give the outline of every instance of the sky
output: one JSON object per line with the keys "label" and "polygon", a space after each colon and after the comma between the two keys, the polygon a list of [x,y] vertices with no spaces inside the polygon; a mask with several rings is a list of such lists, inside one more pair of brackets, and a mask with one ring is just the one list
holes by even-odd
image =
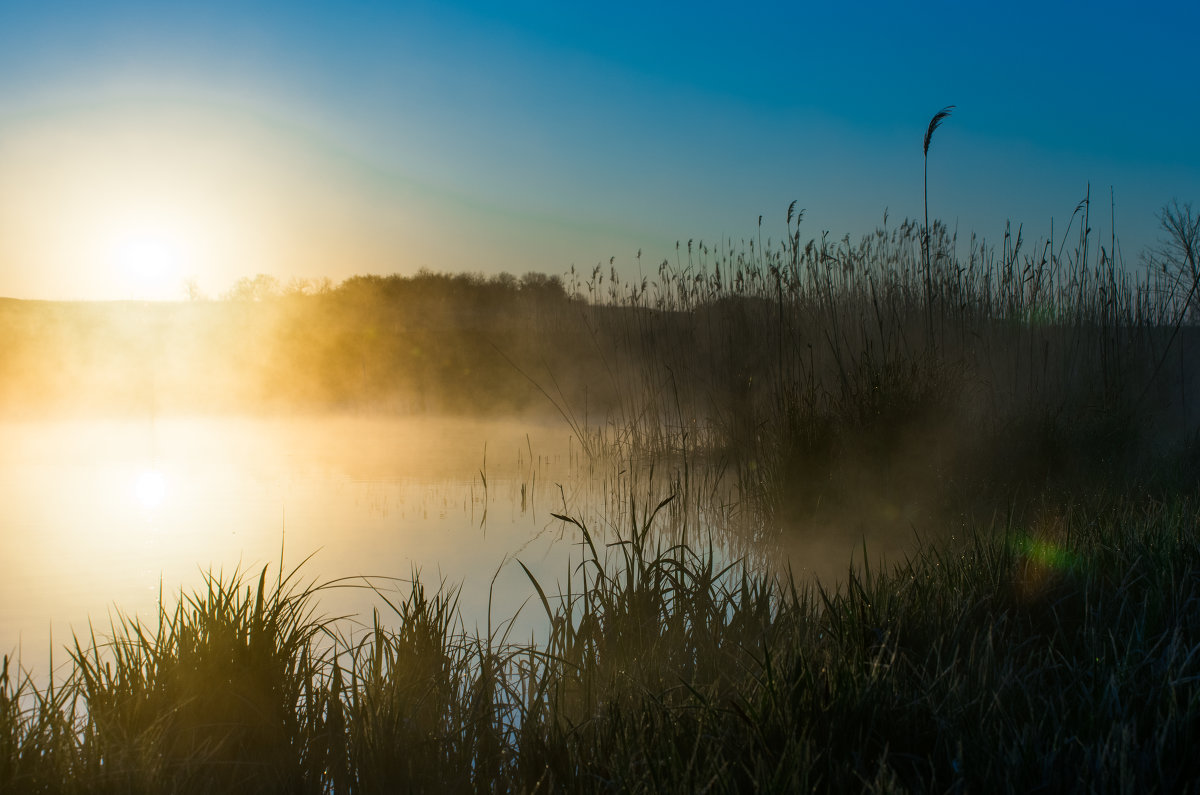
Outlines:
{"label": "sky", "polygon": [[1195,93],[1200,4],[1189,3],[781,3],[285,2],[0,2],[0,296],[39,299],[183,298],[185,281],[215,297],[241,278],[264,272],[281,279],[440,271],[563,273],[612,261],[625,276],[651,275],[681,240],[742,241],[782,237],[790,201],[805,209],[803,237],[853,238],[922,214],[922,140],[930,117],[947,104],[957,107],[934,136],[929,159],[929,211],[960,233],[998,241],[1008,221],[1031,241],[1062,233],[1090,185],[1093,229],[1107,241],[1114,225],[1128,267],[1159,239],[1156,215],[1169,200],[1200,201],[1199,105]]}

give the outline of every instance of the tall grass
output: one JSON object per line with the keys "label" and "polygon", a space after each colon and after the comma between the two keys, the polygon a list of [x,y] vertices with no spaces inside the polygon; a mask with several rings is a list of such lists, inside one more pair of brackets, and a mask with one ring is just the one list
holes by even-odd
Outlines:
{"label": "tall grass", "polygon": [[784,524],[858,500],[862,494],[922,494],[941,504],[952,494],[996,492],[982,510],[1007,502],[1015,488],[1092,487],[1164,469],[1152,463],[1194,448],[1200,420],[1190,396],[1200,384],[1189,353],[1196,345],[1194,328],[1185,324],[1191,285],[1173,273],[1129,268],[1101,243],[1092,227],[1090,195],[1079,204],[1066,231],[1029,251],[1022,230],[1007,229],[997,245],[973,239],[964,247],[936,221],[928,233],[911,221],[853,241],[801,240],[800,214],[789,208],[786,235],[777,243],[723,241],[716,249],[690,241],[675,260],[662,262],[656,279],[624,284],[614,270],[575,278],[567,285],[585,304],[584,321],[592,330],[619,398],[608,428],[596,428],[597,443],[627,458],[675,452],[724,461],[734,469],[742,494]]}
{"label": "tall grass", "polygon": [[109,791],[197,790],[220,788],[236,791],[263,787],[290,790],[326,766],[328,697],[318,683],[328,663],[315,640],[327,627],[314,613],[313,589],[294,582],[294,574],[269,585],[265,568],[252,588],[237,571],[232,576],[207,575],[204,590],[180,597],[173,610],[162,603],[155,624],[147,626],[134,616],[120,618],[103,644],[94,635],[74,641],[72,687],[87,709],[79,730],[78,777]]}
{"label": "tall grass", "polygon": [[66,680],[42,690],[7,665],[0,680],[0,789],[6,792],[195,792],[596,791],[1184,791],[1200,776],[1195,750],[1200,724],[1200,513],[1193,498],[1156,503],[1117,498],[1064,511],[1048,503],[1038,520],[981,528],[956,544],[932,543],[892,570],[856,565],[841,589],[831,589],[740,567],[719,567],[703,545],[663,545],[651,532],[660,510],[630,514],[627,536],[603,547],[583,522],[565,517],[581,544],[581,562],[565,573],[561,593],[530,577],[530,589],[552,628],[542,644],[514,643],[499,629],[464,632],[453,589],[427,592],[416,577],[359,633],[309,610],[320,588],[267,578],[211,577],[205,588],[162,608],[157,627],[122,619],[108,641],[77,640]]}

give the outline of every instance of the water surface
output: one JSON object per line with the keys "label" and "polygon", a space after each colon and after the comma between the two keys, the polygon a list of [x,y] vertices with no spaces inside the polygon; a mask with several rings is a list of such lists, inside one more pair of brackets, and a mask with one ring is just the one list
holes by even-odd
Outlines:
{"label": "water surface", "polygon": [[[274,577],[282,554],[285,570],[312,556],[301,570],[308,581],[369,575],[407,578],[417,569],[430,586],[442,580],[462,587],[461,604],[466,621],[486,624],[490,593],[494,620],[511,617],[532,591],[514,556],[550,584],[566,572],[573,539],[552,515],[577,503],[579,446],[562,424],[452,418],[387,419],[347,417],[240,418],[212,417],[122,421],[74,420],[2,423],[4,450],[0,468],[4,554],[0,561],[0,652],[19,651],[25,667],[42,668],[53,640],[57,662],[72,632],[87,633],[89,617],[100,635],[108,632],[112,610],[153,618],[161,589],[172,606],[181,587],[190,590],[202,584],[202,571],[260,570],[268,564]],[[370,614],[371,599],[360,589],[343,589],[323,595],[320,607],[330,614]]]}

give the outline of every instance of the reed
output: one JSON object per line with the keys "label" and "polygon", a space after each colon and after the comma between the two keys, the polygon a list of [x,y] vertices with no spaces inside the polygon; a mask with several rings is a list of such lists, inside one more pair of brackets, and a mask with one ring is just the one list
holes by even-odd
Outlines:
{"label": "reed", "polygon": [[44,690],[6,666],[0,680],[0,786],[12,792],[203,792],[222,785],[246,792],[521,791],[735,791],[795,788],[818,791],[1105,791],[1111,786],[1181,790],[1200,774],[1193,750],[1200,705],[1200,517],[1194,497],[1158,502],[1115,495],[1068,509],[1045,501],[1037,518],[978,528],[955,543],[929,543],[891,569],[869,565],[865,555],[835,588],[717,561],[709,546],[664,543],[653,528],[665,519],[669,498],[627,511],[628,532],[605,546],[582,520],[562,516],[581,543],[582,558],[555,590],[530,577],[531,591],[551,630],[538,644],[512,642],[502,627],[464,631],[453,587],[427,592],[418,578],[361,632],[308,610],[319,588],[279,579],[210,576],[205,588],[163,609],[153,632],[132,618],[118,622],[110,641],[77,640],[65,680]]}
{"label": "reed", "polygon": [[[1195,447],[1200,420],[1188,397],[1200,384],[1185,352],[1196,346],[1194,327],[1181,324],[1191,300],[1192,279],[1179,280],[1178,269],[1131,269],[1101,245],[1089,219],[1090,195],[1079,204],[1066,233],[1029,251],[1022,229],[1007,229],[997,245],[972,239],[962,254],[960,242],[936,221],[928,231],[909,221],[854,241],[800,240],[799,218],[789,207],[787,233],[778,244],[722,241],[715,249],[688,241],[685,260],[663,261],[656,280],[623,285],[616,272],[567,285],[584,304],[584,321],[602,349],[616,398],[610,425],[591,445],[622,458],[649,458],[723,462],[733,471],[740,494],[775,524],[788,525],[826,509],[860,502],[862,495],[923,494],[928,509],[955,512],[969,506],[985,515],[1019,490],[1096,488],[1168,469],[1163,463]],[[991,495],[978,505],[946,504],[965,492]]]}
{"label": "reed", "polygon": [[298,584],[296,571],[269,584],[265,567],[254,586],[245,583],[240,571],[228,576],[208,574],[203,591],[181,596],[172,610],[162,603],[155,624],[147,625],[135,617],[120,617],[104,642],[94,634],[74,642],[72,688],[86,708],[78,729],[78,780],[96,786],[99,791],[211,791],[218,788],[246,791],[292,791],[325,767],[329,705],[321,679],[329,663],[316,641],[329,627],[314,611],[315,588]]}

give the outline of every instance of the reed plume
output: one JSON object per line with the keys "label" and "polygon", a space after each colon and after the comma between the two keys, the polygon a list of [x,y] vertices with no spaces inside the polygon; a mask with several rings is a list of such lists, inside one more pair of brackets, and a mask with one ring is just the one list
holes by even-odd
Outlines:
{"label": "reed plume", "polygon": [[926,304],[928,309],[933,295],[930,269],[931,265],[929,246],[928,182],[928,153],[933,133],[955,108],[955,105],[949,105],[940,110],[932,117],[924,137],[923,153],[924,161],[924,209],[925,219],[923,241],[924,246]]}

